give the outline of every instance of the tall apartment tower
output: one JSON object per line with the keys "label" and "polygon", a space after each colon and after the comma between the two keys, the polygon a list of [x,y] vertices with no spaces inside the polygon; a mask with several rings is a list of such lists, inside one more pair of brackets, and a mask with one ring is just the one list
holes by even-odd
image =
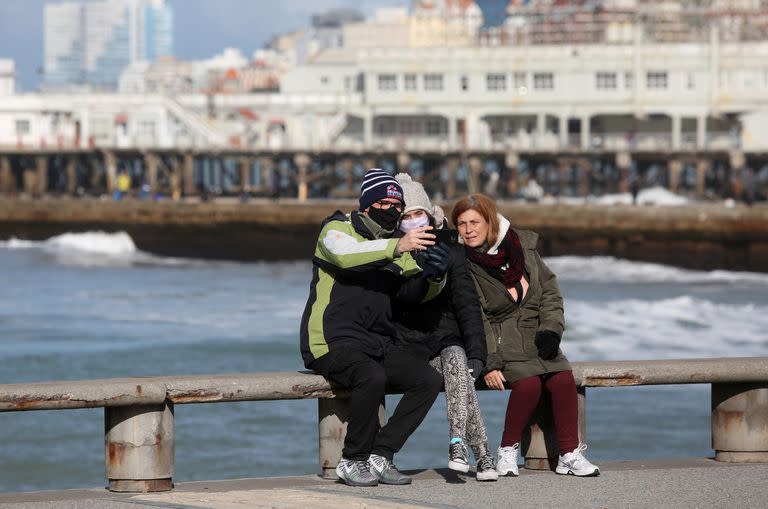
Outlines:
{"label": "tall apartment tower", "polygon": [[171,8],[162,0],[104,0],[93,2],[70,2],[51,4],[44,6],[45,61],[43,86],[47,89],[57,89],[79,87],[112,90],[116,88],[120,75],[127,66],[139,62],[156,60],[159,56],[169,56],[173,54],[172,40],[173,20]]}

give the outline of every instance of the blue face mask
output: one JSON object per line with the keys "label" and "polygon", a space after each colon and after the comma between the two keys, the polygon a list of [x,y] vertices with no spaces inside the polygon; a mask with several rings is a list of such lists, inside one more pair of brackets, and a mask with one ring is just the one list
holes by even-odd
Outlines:
{"label": "blue face mask", "polygon": [[429,217],[426,213],[411,219],[403,219],[400,223],[400,230],[406,233],[414,229],[421,227],[428,226],[429,224]]}

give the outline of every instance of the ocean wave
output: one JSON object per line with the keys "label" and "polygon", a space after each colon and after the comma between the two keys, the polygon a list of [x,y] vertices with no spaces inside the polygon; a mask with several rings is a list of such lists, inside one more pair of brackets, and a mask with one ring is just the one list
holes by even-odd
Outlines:
{"label": "ocean wave", "polygon": [[561,280],[601,282],[657,283],[715,284],[730,283],[745,283],[768,284],[768,274],[761,273],[728,271],[722,270],[707,271],[691,270],[653,263],[632,261],[604,256],[585,257],[579,256],[546,257],[545,262]]}
{"label": "ocean wave", "polygon": [[52,237],[43,241],[31,241],[22,239],[12,238],[6,241],[0,241],[0,247],[12,250],[27,249],[38,249],[53,257],[55,261],[63,265],[70,265],[90,267],[115,267],[137,265],[155,265],[168,266],[199,265],[207,262],[200,260],[158,256],[139,250],[130,235],[123,231],[119,232],[89,231],[88,232],[66,233]]}
{"label": "ocean wave", "polygon": [[571,299],[566,301],[566,319],[568,327],[563,339],[563,349],[572,360],[676,358],[750,356],[768,355],[768,339],[765,333],[768,328],[768,306],[755,304],[727,304],[686,296],[650,301],[635,299],[618,300],[607,302],[588,302]]}

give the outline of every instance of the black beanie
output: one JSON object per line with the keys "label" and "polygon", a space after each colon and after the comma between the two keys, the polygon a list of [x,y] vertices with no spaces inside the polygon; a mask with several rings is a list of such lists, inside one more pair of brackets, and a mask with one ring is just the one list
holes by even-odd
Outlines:
{"label": "black beanie", "polygon": [[386,198],[396,199],[404,203],[403,192],[402,188],[395,178],[381,169],[370,169],[364,176],[361,188],[361,195],[359,201],[359,210],[363,211],[379,200]]}

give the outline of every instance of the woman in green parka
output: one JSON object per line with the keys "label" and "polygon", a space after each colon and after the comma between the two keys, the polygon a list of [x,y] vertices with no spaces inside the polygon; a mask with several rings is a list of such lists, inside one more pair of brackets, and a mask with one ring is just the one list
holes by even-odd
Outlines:
{"label": "woman in green parka", "polygon": [[538,236],[535,232],[513,229],[508,220],[499,214],[495,203],[485,195],[474,194],[460,200],[453,208],[452,219],[464,244],[483,311],[488,355],[484,375],[485,384],[490,388],[498,390],[511,389],[501,444],[498,451],[497,471],[502,475],[518,475],[518,457],[521,435],[538,403],[543,390],[549,392],[560,453],[556,473],[583,476],[599,476],[599,469],[582,455],[587,446],[578,442],[577,392],[570,365],[559,347],[564,327],[563,301],[555,276],[542,260],[536,249]]}

